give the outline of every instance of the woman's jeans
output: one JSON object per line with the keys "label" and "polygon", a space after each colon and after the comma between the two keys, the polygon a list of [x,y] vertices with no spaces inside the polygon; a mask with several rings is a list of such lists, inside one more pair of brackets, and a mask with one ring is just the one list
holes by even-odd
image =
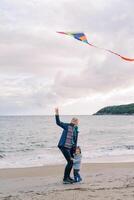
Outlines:
{"label": "woman's jeans", "polygon": [[66,179],[70,177],[70,175],[73,165],[73,160],[71,160],[72,156],[72,151],[69,149],[65,147],[59,147],[64,156],[67,161],[67,164],[64,171],[64,179]]}

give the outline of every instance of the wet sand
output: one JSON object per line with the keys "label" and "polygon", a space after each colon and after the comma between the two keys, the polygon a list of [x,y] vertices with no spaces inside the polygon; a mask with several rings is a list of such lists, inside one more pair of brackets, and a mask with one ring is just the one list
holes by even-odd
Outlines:
{"label": "wet sand", "polygon": [[62,200],[88,200],[86,199],[95,200],[134,200],[134,163],[105,163],[101,164],[100,163],[96,164],[82,164],[81,174],[83,178],[83,182],[74,184],[64,185],[62,184],[62,180],[64,168],[64,165],[37,167],[28,168],[8,169],[0,169],[0,200]]}

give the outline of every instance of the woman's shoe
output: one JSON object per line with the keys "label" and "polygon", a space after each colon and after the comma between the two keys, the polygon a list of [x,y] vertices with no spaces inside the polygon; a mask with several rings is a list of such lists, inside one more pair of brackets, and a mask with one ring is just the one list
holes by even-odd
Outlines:
{"label": "woman's shoe", "polygon": [[63,179],[63,184],[73,184],[75,182],[69,178],[65,178],[67,179]]}
{"label": "woman's shoe", "polygon": [[74,182],[76,180],[72,179],[74,178],[68,177],[70,180]]}

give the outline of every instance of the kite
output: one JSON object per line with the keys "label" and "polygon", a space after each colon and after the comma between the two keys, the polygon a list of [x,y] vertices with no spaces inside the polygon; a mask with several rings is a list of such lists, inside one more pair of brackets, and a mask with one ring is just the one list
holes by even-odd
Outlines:
{"label": "kite", "polygon": [[113,54],[117,56],[126,61],[134,61],[134,58],[131,58],[125,57],[115,52],[108,49],[102,48],[103,47],[99,47],[93,44],[89,43],[85,34],[81,32],[79,33],[65,32],[58,32],[56,33],[62,34],[69,35],[80,41],[81,41],[91,46],[99,49],[104,50]]}

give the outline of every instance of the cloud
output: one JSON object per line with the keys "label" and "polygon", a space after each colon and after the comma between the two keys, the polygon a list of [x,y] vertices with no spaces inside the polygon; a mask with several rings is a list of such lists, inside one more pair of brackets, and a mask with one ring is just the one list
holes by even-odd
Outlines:
{"label": "cloud", "polygon": [[[123,103],[122,98],[125,102],[129,102],[132,98],[130,90],[134,85],[133,77],[134,71],[134,64],[123,61],[119,58],[109,53],[95,49],[70,37],[57,34],[56,31],[84,31],[90,42],[102,47],[109,48],[125,56],[134,57],[134,40],[133,36],[134,34],[133,23],[134,19],[133,12],[134,3],[133,0],[124,1],[118,0],[95,0],[83,0],[82,2],[74,0],[59,0],[55,1],[51,0],[28,0],[30,1],[22,0],[7,1],[0,0],[0,79],[1,83],[0,88],[0,112],[3,114],[29,114],[52,113],[51,108],[57,104],[64,108],[66,113],[78,112],[83,114],[88,112],[87,106],[91,113],[101,106],[114,103]],[[126,98],[122,95],[123,91],[127,96]]]}
{"label": "cloud", "polygon": [[112,55],[110,55],[106,57],[103,55],[95,55],[97,56],[92,55],[92,58],[90,58],[86,66],[81,72],[80,74],[76,75],[66,75],[68,76],[61,74],[55,80],[54,89],[59,95],[64,96],[70,98],[76,98],[81,97],[81,95],[87,96],[88,95],[92,96],[96,93],[102,93],[103,95],[117,89],[124,89],[134,85],[134,81],[133,77],[134,69],[130,64],[126,63],[121,60],[117,58],[116,57],[112,65],[111,62]]}
{"label": "cloud", "polygon": [[56,102],[57,102],[57,98],[55,94],[51,92],[50,84],[50,80],[48,83],[48,80],[44,78],[37,79],[36,77],[28,76],[20,75],[22,76],[14,77],[0,77],[1,84],[0,87],[0,107],[1,113],[4,109],[6,113],[10,114],[10,112],[12,112],[11,114],[15,114],[19,111],[19,112],[24,114],[30,111],[32,114],[36,110],[41,112],[42,108],[46,108],[48,103],[50,105]]}
{"label": "cloud", "polygon": [[[28,73],[30,72],[34,74],[39,73],[47,75],[47,71],[49,74],[59,69],[65,69],[73,67],[77,67],[77,69],[82,66],[82,62],[81,58],[83,53],[77,50],[77,46],[69,45],[68,43],[64,43],[64,40],[55,32],[51,33],[51,32],[44,28],[38,27],[34,28],[34,27],[27,28],[27,30],[22,30],[18,27],[11,29],[7,27],[0,30],[0,50],[1,58],[0,60],[1,72],[9,71],[15,71],[23,73]],[[71,52],[71,47],[74,51],[74,53]],[[80,58],[77,57],[80,56]]]}

